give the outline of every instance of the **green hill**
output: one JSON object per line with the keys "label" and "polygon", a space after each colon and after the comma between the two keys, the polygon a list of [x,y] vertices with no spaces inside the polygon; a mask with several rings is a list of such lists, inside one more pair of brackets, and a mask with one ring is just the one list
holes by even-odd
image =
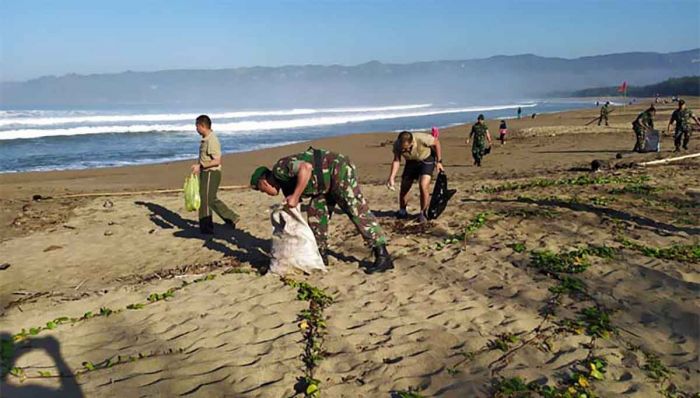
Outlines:
{"label": "green hill", "polygon": [[[631,97],[653,97],[657,94],[664,96],[700,96],[700,76],[689,76],[678,78],[672,78],[659,83],[645,86],[636,86],[628,85],[627,95]],[[591,97],[614,96],[622,95],[618,91],[618,87],[600,87],[574,91],[571,95],[575,97]]]}

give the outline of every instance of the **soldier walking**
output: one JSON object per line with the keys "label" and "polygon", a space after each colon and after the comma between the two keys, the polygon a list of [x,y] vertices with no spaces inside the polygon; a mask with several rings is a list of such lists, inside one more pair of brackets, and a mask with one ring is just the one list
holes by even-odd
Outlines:
{"label": "soldier walking", "polygon": [[[474,164],[478,167],[481,167],[481,162],[483,157],[491,147],[492,143],[492,139],[487,126],[484,122],[484,114],[479,114],[477,118],[477,122],[472,126],[469,137],[468,137],[466,142],[468,146],[473,137],[472,154],[474,160]],[[486,146],[486,142],[488,142],[488,147]]]}
{"label": "soldier walking", "polygon": [[598,126],[600,126],[602,121],[604,120],[605,122],[605,126],[609,126],[608,121],[608,116],[610,112],[609,107],[610,102],[606,100],[606,103],[601,107],[599,120],[598,121]]}
{"label": "soldier walking", "polygon": [[674,143],[675,147],[674,152],[679,152],[682,142],[683,149],[687,150],[692,129],[691,124],[691,119],[695,121],[696,124],[700,126],[700,122],[690,109],[686,108],[685,101],[681,99],[678,102],[678,108],[672,114],[667,129],[667,133],[669,133],[672,124],[675,123]]}
{"label": "soldier walking", "polygon": [[196,120],[195,125],[197,132],[201,137],[198,163],[191,166],[192,174],[199,174],[201,205],[199,209],[199,225],[201,234],[213,234],[214,226],[212,212],[218,214],[224,221],[228,225],[234,229],[239,216],[217,197],[217,193],[222,177],[222,152],[220,142],[211,127],[211,119],[206,115],[200,115]]}
{"label": "soldier walking", "polygon": [[366,273],[383,272],[393,268],[393,262],[386,248],[387,238],[371,211],[360,189],[355,165],[344,155],[320,149],[309,148],[304,152],[279,159],[271,170],[266,167],[258,167],[251,176],[250,185],[254,189],[275,197],[281,190],[286,197],[285,201],[288,206],[293,208],[298,205],[302,197],[310,199],[307,210],[308,223],[313,231],[324,263],[328,264],[328,232],[329,222],[336,205],[349,217],[368,246],[372,248],[375,258],[374,263],[365,270]]}

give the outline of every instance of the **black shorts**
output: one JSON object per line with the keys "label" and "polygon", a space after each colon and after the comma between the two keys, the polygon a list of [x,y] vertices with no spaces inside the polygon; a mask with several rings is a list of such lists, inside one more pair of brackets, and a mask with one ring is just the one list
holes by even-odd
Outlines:
{"label": "black shorts", "polygon": [[408,179],[412,181],[419,179],[421,176],[426,175],[432,176],[435,168],[435,158],[432,156],[422,161],[410,160],[405,163],[402,179]]}

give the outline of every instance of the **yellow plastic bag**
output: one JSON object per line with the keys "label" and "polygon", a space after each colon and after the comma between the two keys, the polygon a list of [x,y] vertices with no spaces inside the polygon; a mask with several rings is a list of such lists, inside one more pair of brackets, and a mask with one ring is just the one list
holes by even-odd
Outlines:
{"label": "yellow plastic bag", "polygon": [[185,179],[184,187],[185,207],[187,211],[195,211],[199,209],[201,202],[199,191],[199,178],[197,174],[191,174]]}

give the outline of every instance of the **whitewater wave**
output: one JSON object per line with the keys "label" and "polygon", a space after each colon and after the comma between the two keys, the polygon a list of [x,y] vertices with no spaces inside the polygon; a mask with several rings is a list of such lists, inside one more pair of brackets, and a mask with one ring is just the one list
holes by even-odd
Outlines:
{"label": "whitewater wave", "polygon": [[[187,160],[191,160],[195,161],[197,159],[191,154],[182,154],[180,155],[168,156],[153,158],[143,158],[131,160],[89,160],[73,161],[68,164],[60,164],[29,167],[18,170],[7,168],[6,169],[0,168],[0,173],[35,172],[62,170],[78,170],[111,167],[118,167],[159,163],[166,163]],[[301,140],[291,140],[278,142],[253,145],[246,148],[246,150],[258,150],[273,147],[290,145],[302,142]],[[241,152],[235,151],[230,153]]]}
{"label": "whitewater wave", "polygon": [[[26,112],[18,115],[8,114],[0,114],[8,118],[0,118],[0,126],[12,126],[16,125],[31,126],[47,126],[67,124],[112,123],[145,122],[160,122],[189,121],[193,122],[200,113],[151,114],[122,115],[88,115],[53,117],[26,117],[32,114]],[[216,113],[207,114],[213,119],[239,119],[254,117],[279,116],[297,116],[330,113],[386,112],[417,109],[429,107],[433,104],[413,104],[405,105],[374,107],[360,107],[307,109],[303,108],[284,110],[256,111],[243,111]]]}
{"label": "whitewater wave", "polygon": [[[537,104],[514,104],[513,105],[483,106],[439,109],[430,109],[398,112],[368,113],[357,113],[329,116],[276,120],[253,120],[223,123],[215,123],[215,129],[218,134],[255,134],[261,131],[267,131],[285,129],[295,129],[307,127],[317,127],[355,123],[378,120],[383,120],[469,112],[480,112],[532,107]],[[52,129],[20,129],[0,131],[0,140],[28,139],[45,137],[99,134],[171,132],[191,132],[195,129],[192,124],[151,124],[88,126]],[[356,113],[359,108],[337,108],[341,109],[354,109]]]}

